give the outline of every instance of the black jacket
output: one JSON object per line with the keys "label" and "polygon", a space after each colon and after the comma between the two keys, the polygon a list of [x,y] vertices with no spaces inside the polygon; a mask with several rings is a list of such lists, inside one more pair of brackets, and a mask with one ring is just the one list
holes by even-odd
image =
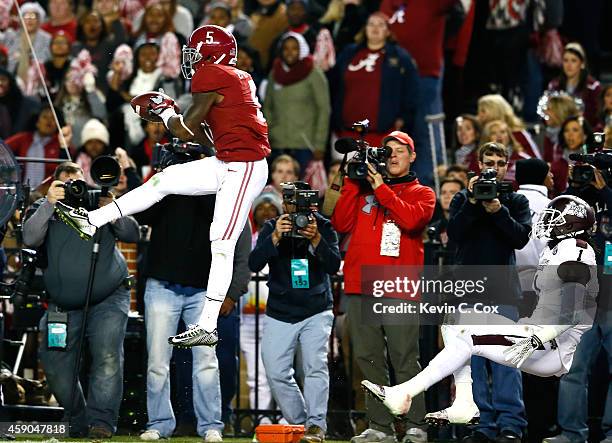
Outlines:
{"label": "black jacket", "polygon": [[[179,285],[205,289],[207,286],[211,263],[210,228],[213,218],[216,195],[192,196],[169,195],[146,211],[135,215],[139,222],[153,227],[148,249],[144,276]],[[233,275],[227,296],[236,301],[246,292],[250,276],[247,261],[251,246],[250,225],[246,222],[235,249]]]}
{"label": "black jacket", "polygon": [[[329,276],[334,274],[339,270],[341,259],[336,231],[332,227],[331,222],[316,212],[315,214],[321,239],[316,249],[312,248],[309,241],[305,239],[282,238],[277,246],[273,244],[271,236],[275,229],[276,219],[267,221],[260,231],[256,245],[249,258],[249,267],[254,272],[260,272],[267,263],[269,267],[268,283],[269,291],[266,311],[267,315],[280,321],[291,323],[296,323],[332,307],[332,297]],[[292,289],[291,262],[292,258],[308,258],[309,289]]]}
{"label": "black jacket", "polygon": [[[523,248],[529,240],[532,220],[528,201],[526,197],[518,193],[504,194],[499,197],[502,207],[499,211],[493,214],[487,213],[480,202],[473,204],[469,202],[466,189],[456,194],[451,203],[447,232],[449,237],[457,246],[456,265],[463,265],[461,272],[470,279],[477,280],[485,276],[487,280],[485,296],[487,302],[513,305],[517,303],[521,295],[520,284],[515,267],[515,250]],[[480,295],[465,301],[483,301]]]}

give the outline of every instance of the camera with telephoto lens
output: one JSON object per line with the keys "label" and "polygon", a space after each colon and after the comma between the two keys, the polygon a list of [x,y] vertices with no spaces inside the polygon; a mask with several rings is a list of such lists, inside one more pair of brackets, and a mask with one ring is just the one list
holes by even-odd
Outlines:
{"label": "camera with telephoto lens", "polygon": [[25,305],[29,301],[35,300],[38,301],[39,297],[30,295],[32,283],[36,272],[36,265],[37,253],[35,250],[27,249],[21,249],[21,268],[15,280],[11,283],[0,283],[0,296],[8,296],[17,309]]}
{"label": "camera with telephoto lens", "polygon": [[290,182],[281,184],[283,200],[286,205],[295,205],[295,211],[287,215],[292,224],[292,231],[283,233],[283,237],[304,238],[298,231],[306,228],[314,217],[312,207],[318,207],[319,201],[319,191],[310,189],[310,186],[304,182]]}
{"label": "camera with telephoto lens", "polygon": [[203,146],[197,143],[187,142],[182,142],[177,138],[173,138],[171,142],[163,144],[158,143],[154,146],[151,164],[154,169],[162,170],[169,166],[185,163],[200,159],[203,155],[207,157],[216,155],[214,149]]}
{"label": "camera with telephoto lens", "polygon": [[91,201],[88,184],[83,180],[78,179],[76,180],[69,180],[63,184],[65,191],[65,196],[63,201],[69,206],[74,207],[83,207],[87,209],[91,208]]}
{"label": "camera with telephoto lens", "polygon": [[473,185],[472,192],[472,197],[477,200],[482,201],[489,201],[495,199],[501,194],[507,194],[513,192],[513,187],[512,182],[507,181],[497,182],[497,170],[490,168],[483,171]]}
{"label": "camera with telephoto lens", "polygon": [[594,168],[601,172],[608,185],[612,184],[612,150],[603,148],[605,133],[593,133],[593,142],[587,148],[587,150],[596,152],[589,154],[575,153],[569,154],[569,159],[576,162],[573,168],[570,179],[572,186],[580,188],[589,184],[595,180],[595,173]]}
{"label": "camera with telephoto lens", "polygon": [[365,180],[368,176],[368,164],[373,164],[376,169],[381,175],[386,176],[386,162],[391,154],[391,149],[384,147],[371,147],[364,138],[368,131],[369,127],[369,120],[365,120],[356,122],[350,128],[360,136],[358,140],[348,137],[338,139],[335,143],[334,147],[339,153],[346,154],[350,152],[355,152],[352,158],[347,162],[346,169],[348,178],[359,180]]}

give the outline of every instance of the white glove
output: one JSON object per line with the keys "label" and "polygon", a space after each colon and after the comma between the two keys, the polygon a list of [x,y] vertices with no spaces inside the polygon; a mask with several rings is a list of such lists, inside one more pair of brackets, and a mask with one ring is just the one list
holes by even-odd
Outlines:
{"label": "white glove", "polygon": [[83,77],[83,83],[85,91],[89,93],[94,92],[96,88],[95,79],[94,75],[90,72],[87,72]]}
{"label": "white glove", "polygon": [[[515,341],[515,344],[511,346],[503,352],[505,360],[509,362],[517,368],[520,368],[523,364],[533,353],[536,350],[543,344],[540,338],[534,334],[532,336]],[[512,340],[511,336],[506,338]]]}

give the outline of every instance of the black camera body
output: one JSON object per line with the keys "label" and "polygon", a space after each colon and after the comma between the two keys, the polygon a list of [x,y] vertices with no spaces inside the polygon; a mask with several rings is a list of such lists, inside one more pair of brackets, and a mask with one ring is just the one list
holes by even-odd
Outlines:
{"label": "black camera body", "polygon": [[[8,296],[16,308],[20,308],[30,301],[30,294],[32,285],[36,271],[37,252],[35,250],[27,249],[21,249],[21,259],[22,265],[16,279],[11,283],[4,283],[0,284],[0,296]],[[34,299],[39,300],[38,295]]]}
{"label": "black camera body", "polygon": [[190,142],[182,142],[177,138],[173,138],[171,142],[163,144],[156,144],[153,150],[151,165],[155,169],[162,170],[172,165],[185,163],[200,159],[202,155],[207,156],[211,156],[215,155],[214,149],[205,147],[199,144]]}
{"label": "black camera body", "polygon": [[309,185],[303,182],[295,182],[291,183],[282,183],[282,189],[283,199],[286,205],[295,205],[295,212],[288,214],[288,218],[292,224],[292,231],[283,233],[283,237],[304,238],[298,231],[306,228],[314,217],[312,207],[318,207],[319,201],[319,191],[315,190],[309,189]]}
{"label": "black camera body", "polygon": [[347,138],[342,138],[336,141],[335,148],[339,153],[346,154],[350,152],[356,152],[346,165],[347,177],[356,180],[365,180],[368,176],[368,164],[373,164],[376,169],[381,175],[386,176],[386,162],[392,152],[389,148],[381,147],[372,147],[363,139],[369,128],[369,120],[365,120],[356,122],[352,125],[351,129],[359,135],[359,139]]}
{"label": "black camera body", "polygon": [[99,202],[100,190],[91,190],[88,184],[83,180],[68,180],[63,186],[65,190],[65,197],[63,202],[69,206],[74,207],[82,207],[88,210],[92,210],[97,208]]}
{"label": "black camera body", "polygon": [[605,137],[605,133],[593,133],[594,143],[589,147],[596,152],[589,154],[573,153],[569,155],[569,159],[576,162],[570,178],[573,186],[578,188],[583,187],[595,180],[595,173],[594,168],[600,170],[608,185],[612,185],[612,150],[608,149],[603,149],[603,144]]}
{"label": "black camera body", "polygon": [[490,168],[483,171],[473,185],[472,192],[472,197],[479,201],[489,201],[495,199],[501,194],[505,194],[512,193],[514,189],[513,188],[512,182],[507,181],[499,182],[496,180],[497,172],[494,168]]}

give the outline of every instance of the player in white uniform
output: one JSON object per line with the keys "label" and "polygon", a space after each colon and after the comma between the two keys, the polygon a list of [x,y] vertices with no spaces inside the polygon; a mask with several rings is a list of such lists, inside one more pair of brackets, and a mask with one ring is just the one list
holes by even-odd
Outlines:
{"label": "player in white uniform", "polygon": [[534,289],[539,295],[538,303],[532,315],[515,323],[494,314],[487,318],[488,325],[442,325],[442,331],[445,347],[418,375],[406,382],[392,387],[378,385],[366,380],[362,381],[363,388],[384,404],[395,415],[402,415],[409,411],[412,398],[453,373],[456,387],[456,397],[453,405],[446,409],[426,415],[425,420],[432,424],[459,423],[475,423],[479,417],[479,411],[473,399],[470,360],[473,355],[481,356],[501,364],[518,368],[525,372],[540,376],[559,376],[568,372],[571,366],[574,353],[583,333],[591,328],[595,312],[598,287],[595,252],[587,242],[594,228],[595,218],[593,210],[585,201],[573,196],[559,196],[550,202],[533,227],[532,236],[550,240],[542,253],[534,280]]}

